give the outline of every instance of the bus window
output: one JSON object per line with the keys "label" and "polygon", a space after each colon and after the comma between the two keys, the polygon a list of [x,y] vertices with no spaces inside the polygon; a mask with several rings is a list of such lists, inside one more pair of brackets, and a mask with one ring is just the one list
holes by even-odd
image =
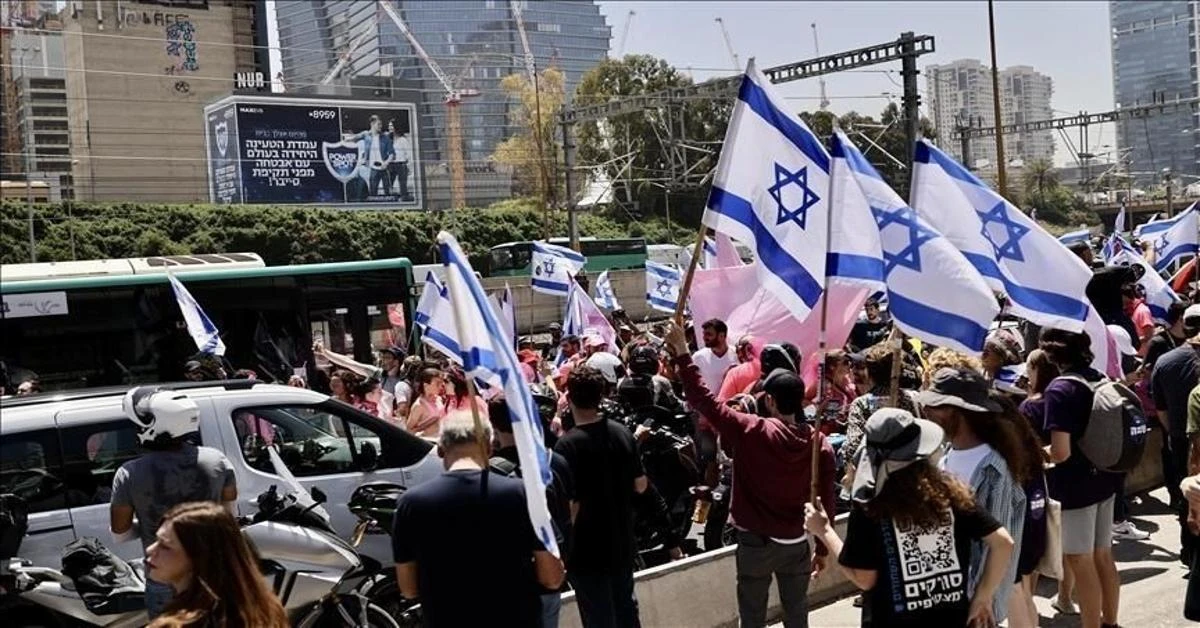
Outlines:
{"label": "bus window", "polygon": [[367,305],[367,311],[370,329],[370,337],[371,345],[376,351],[393,346],[407,347],[408,338],[404,306],[401,302],[383,305]]}
{"label": "bus window", "polygon": [[335,308],[311,310],[308,312],[313,343],[321,343],[327,350],[346,355],[354,355],[354,341],[348,308]]}
{"label": "bus window", "polygon": [[530,243],[525,242],[493,248],[490,252],[490,276],[502,276],[528,274],[530,270],[532,247]]}

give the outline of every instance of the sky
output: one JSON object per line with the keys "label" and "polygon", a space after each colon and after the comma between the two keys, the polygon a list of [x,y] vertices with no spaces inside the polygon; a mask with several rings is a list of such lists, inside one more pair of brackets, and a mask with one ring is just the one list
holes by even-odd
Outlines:
{"label": "sky", "polygon": [[[763,68],[816,57],[810,23],[817,23],[822,55],[893,41],[904,31],[935,36],[936,53],[920,56],[918,68],[971,57],[990,65],[986,1],[903,2],[840,1],[751,2],[747,1],[602,1],[598,2],[612,29],[612,51],[615,56],[625,36],[624,54],[651,54],[691,73],[696,81],[736,73],[715,18],[722,17],[741,64],[751,57]],[[1027,1],[996,1],[995,7],[998,66],[1030,65],[1054,80],[1052,103],[1057,118],[1085,111],[1097,113],[1113,109],[1112,75],[1108,2],[1101,1]],[[901,90],[898,62],[824,77],[831,110],[839,114],[853,110],[876,117],[892,97],[899,105]],[[798,111],[819,107],[819,81],[811,79],[779,85]],[[1116,144],[1111,124],[1090,128],[1092,152],[1106,152],[1101,146]],[[1056,162],[1063,164],[1071,160],[1063,140],[1056,136]],[[636,12],[625,35],[627,18],[630,10]],[[924,74],[918,80],[924,98]]]}

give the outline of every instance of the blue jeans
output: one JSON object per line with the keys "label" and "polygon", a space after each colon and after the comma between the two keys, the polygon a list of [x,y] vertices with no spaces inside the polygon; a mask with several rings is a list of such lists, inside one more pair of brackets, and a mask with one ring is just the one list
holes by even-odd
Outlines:
{"label": "blue jeans", "polygon": [[584,628],[641,628],[637,602],[634,590],[632,565],[629,570],[615,573],[568,573],[570,581],[575,591],[577,605]]}
{"label": "blue jeans", "polygon": [[541,594],[542,622],[542,628],[558,628],[559,624],[559,617],[561,609],[561,592]]}
{"label": "blue jeans", "polygon": [[148,619],[153,620],[164,612],[165,608],[172,600],[175,594],[173,588],[169,585],[151,580],[147,577],[144,597]]}

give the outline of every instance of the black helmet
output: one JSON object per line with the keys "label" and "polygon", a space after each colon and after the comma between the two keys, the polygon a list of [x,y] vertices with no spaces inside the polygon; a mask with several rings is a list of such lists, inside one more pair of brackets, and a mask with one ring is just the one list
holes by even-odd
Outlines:
{"label": "black helmet", "polygon": [[640,345],[631,350],[629,358],[629,371],[635,374],[646,375],[653,375],[658,373],[659,365],[659,353],[655,348],[648,345]]}

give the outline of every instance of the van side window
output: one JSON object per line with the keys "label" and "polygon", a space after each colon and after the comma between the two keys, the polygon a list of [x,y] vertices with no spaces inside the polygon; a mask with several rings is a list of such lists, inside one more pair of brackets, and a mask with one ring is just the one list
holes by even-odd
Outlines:
{"label": "van side window", "polygon": [[10,493],[21,497],[28,504],[30,514],[63,509],[67,508],[67,491],[63,478],[63,473],[56,434],[53,430],[39,430],[27,432],[5,434],[0,445],[0,493]]}
{"label": "van side window", "polygon": [[128,420],[121,419],[107,422],[72,426],[61,430],[64,461],[64,479],[70,491],[71,505],[75,507],[100,504],[108,504],[111,500],[113,476],[124,463],[137,457],[142,453],[136,427]]}
{"label": "van side window", "polygon": [[343,418],[314,406],[278,406],[242,409],[235,412],[232,418],[244,458],[251,467],[266,473],[275,473],[265,447],[278,446],[281,458],[295,476],[302,477],[352,472],[357,471]]}
{"label": "van side window", "polygon": [[[271,406],[239,409],[233,413],[233,421],[243,457],[250,466],[265,473],[274,473],[265,445],[277,445],[284,462],[295,476],[302,477],[412,466],[424,458],[433,446],[422,439],[335,402],[307,406]],[[368,465],[362,449],[368,442],[376,453],[374,464]]]}

